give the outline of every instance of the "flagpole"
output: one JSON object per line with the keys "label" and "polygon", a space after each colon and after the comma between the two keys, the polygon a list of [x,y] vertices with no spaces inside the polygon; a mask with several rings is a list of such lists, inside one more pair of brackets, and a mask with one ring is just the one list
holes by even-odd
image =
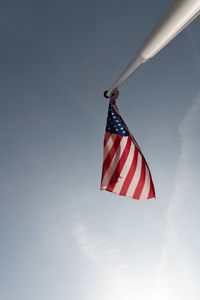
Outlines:
{"label": "flagpole", "polygon": [[110,98],[116,88],[117,90],[121,84],[132,74],[145,62],[148,61],[140,55],[138,55],[140,54],[136,55],[123,72],[120,76],[114,83],[110,89],[104,92],[104,96],[107,98]]}
{"label": "flagpole", "polygon": [[154,56],[164,47],[172,40],[186,27],[200,14],[200,0],[175,0],[161,19],[139,49],[136,54],[136,55],[120,76],[109,90],[104,92],[104,96],[107,98],[111,97],[115,89],[117,89],[131,74],[135,72],[138,67]]}

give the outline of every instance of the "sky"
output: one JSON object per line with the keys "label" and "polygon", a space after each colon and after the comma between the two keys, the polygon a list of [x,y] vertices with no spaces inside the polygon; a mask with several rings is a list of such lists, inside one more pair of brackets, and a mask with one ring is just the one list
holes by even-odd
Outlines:
{"label": "sky", "polygon": [[101,171],[103,156],[103,141],[106,122],[108,102],[103,96],[103,92],[108,89],[130,61],[142,43],[172,2],[168,0],[129,1],[106,0],[96,1],[9,0],[0,2],[0,137],[1,141],[0,154],[0,245],[0,300],[75,300],[79,299],[86,300],[152,300],[198,300],[200,291],[200,264],[199,260],[200,244],[199,196],[200,98],[200,27],[199,18],[195,21],[151,60],[144,65],[120,87],[117,105],[124,120],[140,146],[151,170],[156,192],[156,200],[137,201],[100,190]]}

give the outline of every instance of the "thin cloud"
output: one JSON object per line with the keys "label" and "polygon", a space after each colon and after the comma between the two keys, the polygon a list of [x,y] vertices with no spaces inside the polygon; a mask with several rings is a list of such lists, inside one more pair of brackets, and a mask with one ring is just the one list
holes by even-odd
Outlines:
{"label": "thin cloud", "polygon": [[107,238],[101,234],[92,230],[89,222],[82,217],[78,217],[80,218],[74,222],[74,231],[73,231],[75,239],[80,250],[94,270],[90,275],[89,273],[88,283],[84,282],[84,287],[87,294],[87,299],[104,300],[108,300],[112,299],[119,300],[132,300],[133,298],[138,300],[151,299],[155,299],[150,291],[152,288],[152,279],[146,270],[135,270],[131,263],[129,264],[121,257],[116,245],[115,245]]}
{"label": "thin cloud", "polygon": [[[103,236],[93,231],[89,227],[89,223],[86,222],[82,216],[75,224],[74,229],[74,234],[77,243],[81,251],[87,259],[92,265],[95,269],[96,279],[96,286],[95,291],[91,289],[89,294],[91,298],[95,297],[95,299],[113,299],[122,299],[123,294],[125,290],[128,294],[130,289],[134,282],[132,274],[127,265],[123,263],[118,252],[117,253],[116,247]],[[92,278],[93,283],[93,287],[95,286],[94,281],[95,278]],[[96,287],[101,285],[101,288]]]}
{"label": "thin cloud", "polygon": [[[177,216],[184,204],[185,200],[187,201],[191,196],[191,192],[193,184],[193,172],[194,174],[193,164],[195,149],[195,142],[198,137],[197,134],[199,126],[200,104],[200,92],[194,101],[191,107],[186,113],[179,127],[180,149],[179,159],[175,178],[174,191],[169,203],[166,218],[167,221],[166,226],[166,240],[157,270],[157,286],[163,287],[161,289],[165,289],[167,285],[166,282],[169,281],[169,276],[166,276],[166,270],[170,271],[170,273],[177,268],[175,281],[180,283],[180,289],[178,294],[171,299],[193,299],[197,299],[197,291],[194,282],[194,278],[190,269],[190,266],[186,259],[186,255],[184,255],[184,249],[180,249],[179,242],[179,232],[177,226]],[[165,286],[161,285],[165,280]],[[172,294],[175,292],[172,286]],[[160,295],[159,294],[157,298],[158,300]],[[169,264],[170,266],[171,270],[169,270]],[[167,282],[169,286],[171,283]]]}

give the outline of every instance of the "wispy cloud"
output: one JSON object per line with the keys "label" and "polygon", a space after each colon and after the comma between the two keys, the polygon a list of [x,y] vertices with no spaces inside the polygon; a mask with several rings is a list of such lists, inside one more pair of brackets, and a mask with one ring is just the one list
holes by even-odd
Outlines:
{"label": "wispy cloud", "polygon": [[[134,283],[134,279],[132,273],[127,265],[123,263],[121,258],[114,245],[110,241],[100,234],[93,231],[90,226],[88,222],[82,216],[76,222],[74,228],[74,234],[78,245],[80,249],[87,259],[92,265],[95,269],[95,277],[89,279],[93,281],[92,282],[88,292],[91,299],[105,299],[103,300],[112,299],[120,299],[124,298],[123,295],[126,291],[126,295],[129,295],[130,291]],[[128,296],[129,298],[126,297],[126,299],[132,299]],[[96,278],[96,284],[95,286],[95,278]]]}
{"label": "wispy cloud", "polygon": [[[168,287],[169,291],[171,285],[171,299],[193,299],[197,299],[197,293],[192,274],[191,269],[185,255],[184,250],[179,247],[179,232],[177,226],[177,217],[179,212],[183,206],[185,201],[191,198],[191,191],[194,183],[193,179],[194,175],[193,163],[196,143],[195,142],[198,137],[197,133],[199,126],[200,104],[200,93],[194,101],[190,109],[186,113],[179,127],[180,151],[174,186],[174,191],[169,202],[166,218],[166,239],[158,266],[157,273],[157,287],[160,286],[160,291],[157,298],[160,299],[160,293],[164,293],[162,290]],[[171,282],[175,280],[176,288]],[[179,290],[176,296],[175,291]],[[170,274],[166,274],[168,270]],[[167,299],[170,296],[166,296]]]}
{"label": "wispy cloud", "polygon": [[94,274],[90,274],[88,281],[88,283],[84,283],[84,287],[87,293],[87,299],[104,300],[109,300],[113,299],[118,300],[130,300],[135,299],[139,300],[150,299],[155,299],[150,291],[152,288],[152,278],[143,270],[134,270],[133,265],[127,263],[121,256],[116,245],[103,235],[93,230],[91,224],[82,216],[79,217],[74,224],[74,235],[79,248],[85,257],[94,269]]}

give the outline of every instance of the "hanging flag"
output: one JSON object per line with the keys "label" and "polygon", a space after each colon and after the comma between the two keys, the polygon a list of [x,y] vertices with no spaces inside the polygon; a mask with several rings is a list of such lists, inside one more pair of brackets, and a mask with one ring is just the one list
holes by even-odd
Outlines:
{"label": "hanging flag", "polygon": [[106,190],[121,195],[140,200],[155,198],[155,193],[150,171],[145,159],[137,143],[124,122],[120,115],[116,104],[116,100],[119,94],[117,89],[110,98],[104,143],[104,157],[101,184],[101,190]]}

